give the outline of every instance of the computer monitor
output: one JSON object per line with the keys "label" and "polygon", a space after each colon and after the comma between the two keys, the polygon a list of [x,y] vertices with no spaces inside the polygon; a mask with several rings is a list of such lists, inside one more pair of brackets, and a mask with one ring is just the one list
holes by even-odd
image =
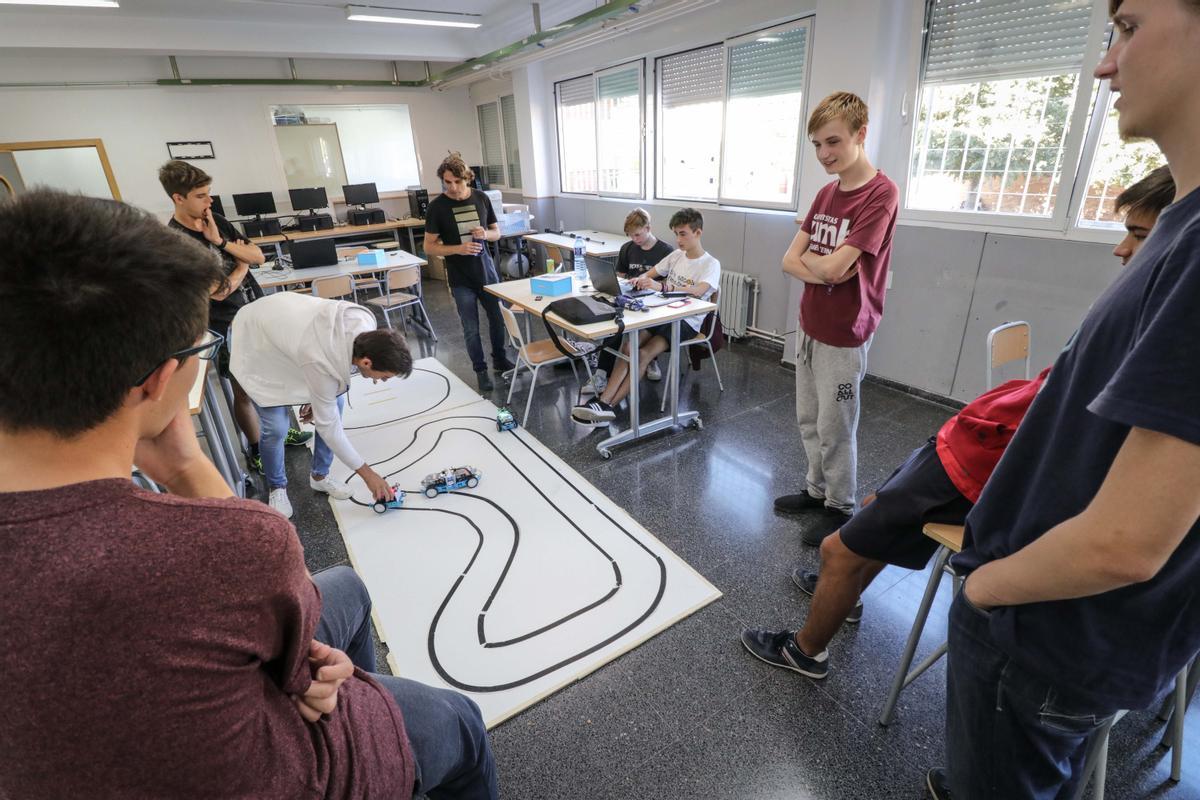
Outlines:
{"label": "computer monitor", "polygon": [[211,209],[214,213],[224,217],[226,216],[221,198],[215,195],[211,195],[212,204]]}
{"label": "computer monitor", "polygon": [[379,198],[375,183],[368,183],[343,186],[343,194],[344,200],[347,205],[365,205],[379,202]]}
{"label": "computer monitor", "polygon": [[475,176],[471,184],[473,188],[483,191],[489,189],[486,172],[486,167],[479,165],[469,167]]}
{"label": "computer monitor", "polygon": [[253,216],[257,217],[263,214],[272,214],[276,212],[276,206],[271,192],[259,192],[255,193],[234,194],[233,198],[236,211],[240,216]]}
{"label": "computer monitor", "polygon": [[289,242],[289,252],[294,269],[301,269],[336,265],[338,261],[335,239],[330,238],[301,240],[293,240]]}
{"label": "computer monitor", "polygon": [[315,213],[315,209],[325,208],[329,205],[326,191],[324,187],[316,187],[301,189],[289,189],[289,197],[293,210],[297,212],[308,211]]}

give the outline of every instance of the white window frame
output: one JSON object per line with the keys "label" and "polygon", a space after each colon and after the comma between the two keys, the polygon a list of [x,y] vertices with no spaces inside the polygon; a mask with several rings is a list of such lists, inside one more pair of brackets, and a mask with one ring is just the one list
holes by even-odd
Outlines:
{"label": "white window frame", "polygon": [[512,191],[518,191],[509,185],[509,173],[508,152],[504,133],[503,114],[500,96],[492,100],[476,104],[476,121],[479,138],[482,167],[497,166],[486,163],[486,148],[483,139],[483,133],[479,118],[479,109],[486,106],[493,106],[496,114],[501,158],[500,166],[503,176],[503,183],[489,182],[489,187]]}
{"label": "white window frame", "polygon": [[[634,199],[643,199],[646,195],[646,152],[647,130],[646,97],[646,58],[627,61],[592,72],[593,108],[593,119],[597,144],[593,157],[596,169],[597,192],[568,191],[564,186],[562,170],[563,166],[562,152],[563,148],[559,94],[558,85],[587,77],[588,73],[553,81],[555,127],[558,150],[557,165],[559,194],[574,197],[592,197]],[[632,193],[608,192],[599,190],[600,182],[599,148],[600,122],[597,111],[600,78],[609,74],[628,71],[636,66],[639,89],[638,100],[640,137],[639,150],[639,189]]]}
{"label": "white window frame", "polygon": [[[922,63],[910,82],[910,95],[916,99],[905,151],[904,185],[898,219],[902,223],[933,224],[957,229],[1041,232],[1048,234],[1072,234],[1072,238],[1108,242],[1113,238],[1106,229],[1095,227],[1080,227],[1075,224],[1082,199],[1080,188],[1084,190],[1099,137],[1095,115],[1098,109],[1102,125],[1105,106],[1099,103],[1101,95],[1107,98],[1108,82],[1101,82],[1101,90],[1096,92],[1092,73],[1104,49],[1106,28],[1108,23],[1107,3],[1098,0],[1093,3],[1087,41],[1061,160],[1063,166],[1054,200],[1054,210],[1048,218],[987,212],[971,212],[916,209],[907,207],[907,188],[912,179],[913,148],[919,133],[917,118],[921,104],[921,85]],[[923,37],[921,45],[924,52],[925,42]]]}
{"label": "white window frame", "polygon": [[[726,40],[657,56],[654,60],[655,91],[654,96],[655,156],[654,160],[655,168],[653,200],[665,202],[691,202],[719,208],[773,210],[791,212],[797,212],[799,187],[803,157],[806,150],[805,123],[808,116],[815,14],[809,14],[774,26],[749,32]],[[728,197],[722,194],[726,147],[726,115],[728,106],[731,63],[729,52],[731,48],[748,41],[757,39],[774,32],[796,29],[802,27],[807,27],[801,112],[797,121],[798,132],[791,200],[782,204]],[[721,112],[721,135],[716,198],[703,198],[660,194],[661,160],[663,153],[661,110],[661,61],[666,58],[695,50],[705,49],[721,45],[723,60],[723,96]]]}

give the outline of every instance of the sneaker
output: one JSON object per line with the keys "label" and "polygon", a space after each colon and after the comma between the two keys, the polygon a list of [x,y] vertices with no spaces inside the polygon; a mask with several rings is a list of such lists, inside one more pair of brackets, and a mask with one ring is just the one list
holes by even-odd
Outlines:
{"label": "sneaker", "polygon": [[950,792],[946,775],[944,770],[940,768],[935,768],[929,770],[926,774],[926,794],[933,800],[952,800],[952,796]]}
{"label": "sneaker", "polygon": [[271,489],[268,502],[269,506],[289,519],[293,516],[293,509],[287,494],[286,487]]}
{"label": "sneaker", "polygon": [[493,372],[498,375],[500,375],[516,368],[516,365],[511,362],[506,357],[498,361],[493,360]]}
{"label": "sneaker", "polygon": [[587,381],[583,385],[580,392],[581,396],[601,396],[607,385],[607,379],[605,373],[601,371],[593,372],[592,377]]}
{"label": "sneaker", "polygon": [[742,644],[753,655],[761,660],[774,666],[794,671],[811,678],[822,679],[828,675],[828,653],[824,651],[815,657],[805,655],[795,642],[794,632],[785,630],[776,632],[763,629],[744,629],[741,635]]}
{"label": "sneaker", "polygon": [[646,372],[646,378],[651,381],[659,382],[662,378],[662,373],[657,361],[658,360],[651,360]]}
{"label": "sneaker", "polygon": [[817,520],[811,525],[806,527],[801,534],[801,539],[804,544],[812,546],[820,546],[824,539],[839,529],[851,518],[850,514],[834,509],[826,508]]}
{"label": "sneaker", "polygon": [[265,474],[261,455],[253,456],[247,455],[246,460],[247,466],[250,471],[260,474],[260,475]]}
{"label": "sneaker", "polygon": [[[791,574],[792,581],[800,590],[810,597],[815,594],[817,582],[819,577],[818,573],[806,571],[798,567]],[[846,623],[859,623],[863,615],[863,603],[860,598],[846,618]]]}
{"label": "sneaker", "polygon": [[572,418],[578,421],[588,423],[603,423],[615,420],[615,413],[611,407],[599,400],[594,400],[586,404],[575,406],[571,413]]}
{"label": "sneaker", "polygon": [[475,372],[480,393],[489,393],[493,391],[494,385],[486,369]]}
{"label": "sneaker", "polygon": [[285,441],[285,446],[297,446],[306,444],[313,436],[313,432],[309,431],[304,431],[297,429],[289,428]]}
{"label": "sneaker", "polygon": [[774,510],[786,513],[798,513],[826,508],[824,498],[816,498],[806,492],[781,496],[774,500]]}
{"label": "sneaker", "polygon": [[341,486],[335,483],[327,476],[319,481],[315,479],[310,474],[310,488],[315,491],[324,493],[336,500],[345,500],[350,498],[354,494],[351,490],[343,485]]}

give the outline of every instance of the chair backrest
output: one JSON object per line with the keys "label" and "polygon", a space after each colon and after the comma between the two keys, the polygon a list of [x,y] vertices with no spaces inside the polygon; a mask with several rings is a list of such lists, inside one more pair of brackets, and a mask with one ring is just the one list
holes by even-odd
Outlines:
{"label": "chair backrest", "polygon": [[420,270],[418,266],[414,265],[390,269],[386,272],[386,285],[389,293],[398,290],[410,287],[420,282]]}
{"label": "chair backrest", "polygon": [[514,314],[503,302],[499,302],[499,306],[504,323],[510,338],[517,349],[521,350],[525,344],[518,324]]}
{"label": "chair backrest", "polygon": [[554,245],[544,245],[548,257],[552,258],[556,261],[555,273],[560,273],[573,269],[573,253]]}
{"label": "chair backrest", "polygon": [[317,279],[312,282],[314,296],[331,299],[341,298],[354,293],[354,281],[349,275],[340,275]]}
{"label": "chair backrest", "polygon": [[1031,351],[1031,325],[1025,321],[1006,322],[991,330],[988,335],[987,342],[988,357],[987,364],[987,388],[992,388],[993,384],[992,373],[993,369],[1023,358],[1025,362],[1025,379],[1030,379]]}

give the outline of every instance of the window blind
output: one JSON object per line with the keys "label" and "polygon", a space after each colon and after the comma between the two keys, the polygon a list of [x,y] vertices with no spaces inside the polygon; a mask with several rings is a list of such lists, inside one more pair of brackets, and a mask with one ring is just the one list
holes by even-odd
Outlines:
{"label": "window blind", "polygon": [[508,186],[512,188],[521,188],[520,163],[516,118],[515,99],[513,95],[502,96],[500,102],[506,157],[509,174]]}
{"label": "window blind", "polygon": [[560,105],[565,106],[591,104],[594,100],[594,90],[592,74],[583,77],[569,80],[557,84]]}
{"label": "window blind", "polygon": [[659,60],[660,78],[660,95],[662,107],[668,109],[685,105],[714,102],[722,103],[724,99],[724,44],[713,46],[665,57]]}
{"label": "window blind", "polygon": [[626,70],[600,75],[597,82],[598,86],[597,94],[599,100],[613,99],[631,96],[637,96],[639,92],[639,69],[635,67]]}
{"label": "window blind", "polygon": [[505,183],[503,152],[501,141],[499,114],[495,103],[488,103],[477,107],[482,147],[488,184],[497,183]]}
{"label": "window blind", "polygon": [[759,38],[731,47],[729,51],[729,98],[746,97],[762,97],[801,92],[804,86],[804,75],[809,28],[805,26],[786,31],[765,33]]}

